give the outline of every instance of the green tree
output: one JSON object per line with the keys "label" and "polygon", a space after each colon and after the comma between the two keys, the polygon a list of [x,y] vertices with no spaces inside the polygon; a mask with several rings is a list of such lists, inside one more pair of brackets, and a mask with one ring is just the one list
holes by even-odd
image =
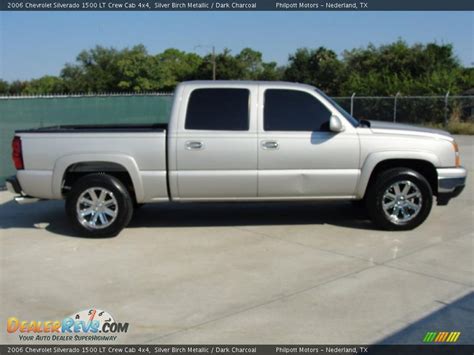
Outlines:
{"label": "green tree", "polygon": [[12,82],[11,82],[9,86],[9,94],[12,95],[21,95],[24,91],[27,86],[28,82],[26,81],[16,80]]}
{"label": "green tree", "polygon": [[196,73],[204,60],[199,55],[192,53],[186,53],[176,49],[170,48],[159,54],[154,57],[154,75],[156,75],[158,82],[158,89],[160,90],[169,91],[174,89],[179,82],[186,80],[194,79]]}
{"label": "green tree", "polygon": [[[404,95],[436,95],[445,94],[448,89],[453,94],[461,93],[474,87],[474,68],[463,68],[454,54],[452,45],[434,43],[409,45],[400,40],[393,43],[377,46],[370,44],[364,48],[358,48],[344,51],[340,59],[334,51],[321,47],[313,49],[301,48],[289,56],[288,66],[279,67],[275,62],[265,62],[261,52],[248,48],[244,48],[234,56],[228,48],[215,56],[217,80],[284,80],[310,84],[320,88],[333,96],[347,96],[355,92],[359,95],[395,95],[398,91]],[[23,93],[35,94],[60,92],[69,93],[92,92],[140,92],[156,90],[172,91],[180,81],[198,79],[212,79],[212,63],[214,58],[209,54],[204,57],[172,48],[155,55],[150,55],[142,44],[121,50],[99,46],[80,52],[75,63],[69,63],[64,66],[59,77],[47,76],[29,81],[15,81],[11,83],[0,81],[0,93],[18,94]]]}
{"label": "green tree", "polygon": [[330,95],[335,95],[339,94],[341,81],[345,80],[344,64],[337,58],[337,54],[333,51],[322,47],[316,49],[300,48],[293,54],[289,56],[289,64],[284,74],[285,80],[296,82],[305,83],[318,87]]}
{"label": "green tree", "polygon": [[0,79],[0,93],[1,95],[5,95],[9,94],[9,83],[6,81],[2,79]]}
{"label": "green tree", "polygon": [[65,89],[63,84],[63,80],[61,78],[54,76],[43,76],[43,77],[29,81],[23,91],[23,93],[31,95],[46,94],[60,94],[64,93]]}
{"label": "green tree", "polygon": [[89,91],[87,89],[87,79],[85,74],[82,68],[77,65],[67,63],[61,71],[60,77],[63,81],[64,88],[66,93],[76,93]]}
{"label": "green tree", "polygon": [[[146,49],[142,44],[129,49],[125,49],[118,53],[118,58],[117,63],[119,79],[120,79],[117,85],[119,90],[138,92],[157,90],[159,86],[154,67],[156,64],[154,58],[148,54]],[[118,88],[113,88],[114,92]]]}
{"label": "green tree", "polygon": [[468,77],[463,76],[462,67],[454,54],[452,45],[439,45],[435,43],[409,45],[401,39],[393,43],[377,47],[371,44],[364,48],[354,49],[344,52],[343,59],[346,68],[347,78],[343,82],[341,91],[348,96],[351,92],[356,92],[361,95],[394,95],[398,92],[407,95],[419,95],[442,94],[449,90],[453,93],[458,93],[463,90],[463,86],[469,86],[474,84]]}
{"label": "green tree", "polygon": [[259,73],[256,79],[260,80],[275,81],[283,80],[284,73],[285,69],[285,67],[278,67],[276,62],[263,62],[262,65],[263,70]]}
{"label": "green tree", "polygon": [[264,62],[263,60],[262,53],[254,50],[250,48],[245,48],[235,57],[237,61],[242,68],[242,77],[238,79],[253,80],[280,80],[282,77],[282,70],[278,68],[276,62]]}
{"label": "green tree", "polygon": [[[241,65],[235,56],[231,55],[231,50],[226,48],[225,48],[222,53],[218,53],[215,57],[216,67],[216,79],[221,80],[235,80],[242,79],[244,75],[243,65]],[[197,75],[197,79],[206,80],[212,79],[212,64],[213,60],[212,55],[209,54],[203,58],[203,60],[198,70]]]}
{"label": "green tree", "polygon": [[[230,49],[225,48],[222,53],[218,53],[215,58],[216,64],[216,79],[221,80],[281,80],[282,76],[282,69],[277,67],[276,62],[263,62],[262,53],[249,48],[242,49],[237,55],[233,56]],[[203,58],[201,65],[195,77],[196,79],[207,80],[212,79],[212,66],[213,58],[210,54]]]}
{"label": "green tree", "polygon": [[[107,48],[100,46],[96,46],[95,48],[83,51],[76,57],[76,64],[67,64],[61,73],[61,77],[64,79],[66,87],[70,91],[93,92],[103,92],[116,90],[120,81],[120,71],[118,66],[119,52],[113,48]],[[77,83],[73,82],[77,79]]]}
{"label": "green tree", "polygon": [[243,48],[240,53],[235,56],[235,59],[237,63],[241,68],[242,73],[242,77],[239,79],[250,80],[256,80],[263,71],[263,67],[262,54],[261,52],[255,51],[249,48]]}

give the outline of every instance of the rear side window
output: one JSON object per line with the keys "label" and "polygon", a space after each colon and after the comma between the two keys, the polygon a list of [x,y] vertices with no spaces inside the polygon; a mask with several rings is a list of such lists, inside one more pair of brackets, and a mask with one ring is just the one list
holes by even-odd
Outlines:
{"label": "rear side window", "polygon": [[191,94],[188,104],[185,125],[185,129],[192,130],[220,130],[245,131],[249,129],[249,90],[245,89],[196,89]]}
{"label": "rear side window", "polygon": [[293,90],[269,89],[265,91],[264,114],[264,131],[329,131],[329,121],[331,114],[329,110],[317,99],[313,96],[305,92]]}

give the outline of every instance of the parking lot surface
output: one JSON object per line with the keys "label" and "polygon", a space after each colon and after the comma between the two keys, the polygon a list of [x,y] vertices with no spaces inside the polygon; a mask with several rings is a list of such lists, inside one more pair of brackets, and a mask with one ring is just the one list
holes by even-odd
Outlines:
{"label": "parking lot surface", "polygon": [[434,206],[428,221],[412,232],[389,232],[376,230],[363,214],[348,203],[169,204],[145,206],[138,211],[130,226],[117,237],[106,239],[75,238],[66,218],[62,201],[52,201],[20,206],[11,201],[12,195],[5,191],[0,194],[0,343],[20,343],[17,335],[6,334],[6,318],[13,316],[26,320],[57,320],[84,309],[97,308],[107,310],[116,320],[130,323],[128,333],[118,334],[118,343],[192,344],[203,343],[255,343],[259,344],[320,343],[420,343],[427,331],[461,331],[459,343],[474,343],[474,170],[474,138],[458,135],[462,161],[470,173],[465,191],[446,207]]}

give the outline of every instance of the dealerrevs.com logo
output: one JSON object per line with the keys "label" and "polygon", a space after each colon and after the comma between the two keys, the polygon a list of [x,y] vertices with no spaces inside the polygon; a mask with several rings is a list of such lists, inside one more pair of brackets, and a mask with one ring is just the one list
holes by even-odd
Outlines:
{"label": "dealerrevs.com logo", "polygon": [[61,320],[48,320],[44,321],[32,320],[23,320],[16,317],[9,317],[7,320],[7,332],[10,334],[17,334],[20,341],[116,341],[118,333],[128,333],[129,323],[116,322],[112,316],[107,312],[103,310],[92,308],[93,309],[83,310]]}

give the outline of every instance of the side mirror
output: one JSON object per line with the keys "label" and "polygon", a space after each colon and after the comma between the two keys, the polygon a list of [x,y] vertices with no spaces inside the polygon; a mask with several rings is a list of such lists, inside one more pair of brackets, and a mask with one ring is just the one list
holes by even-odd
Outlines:
{"label": "side mirror", "polygon": [[339,117],[335,115],[332,115],[330,118],[329,127],[330,125],[330,131],[338,133],[341,132],[343,132],[345,128],[341,121]]}

